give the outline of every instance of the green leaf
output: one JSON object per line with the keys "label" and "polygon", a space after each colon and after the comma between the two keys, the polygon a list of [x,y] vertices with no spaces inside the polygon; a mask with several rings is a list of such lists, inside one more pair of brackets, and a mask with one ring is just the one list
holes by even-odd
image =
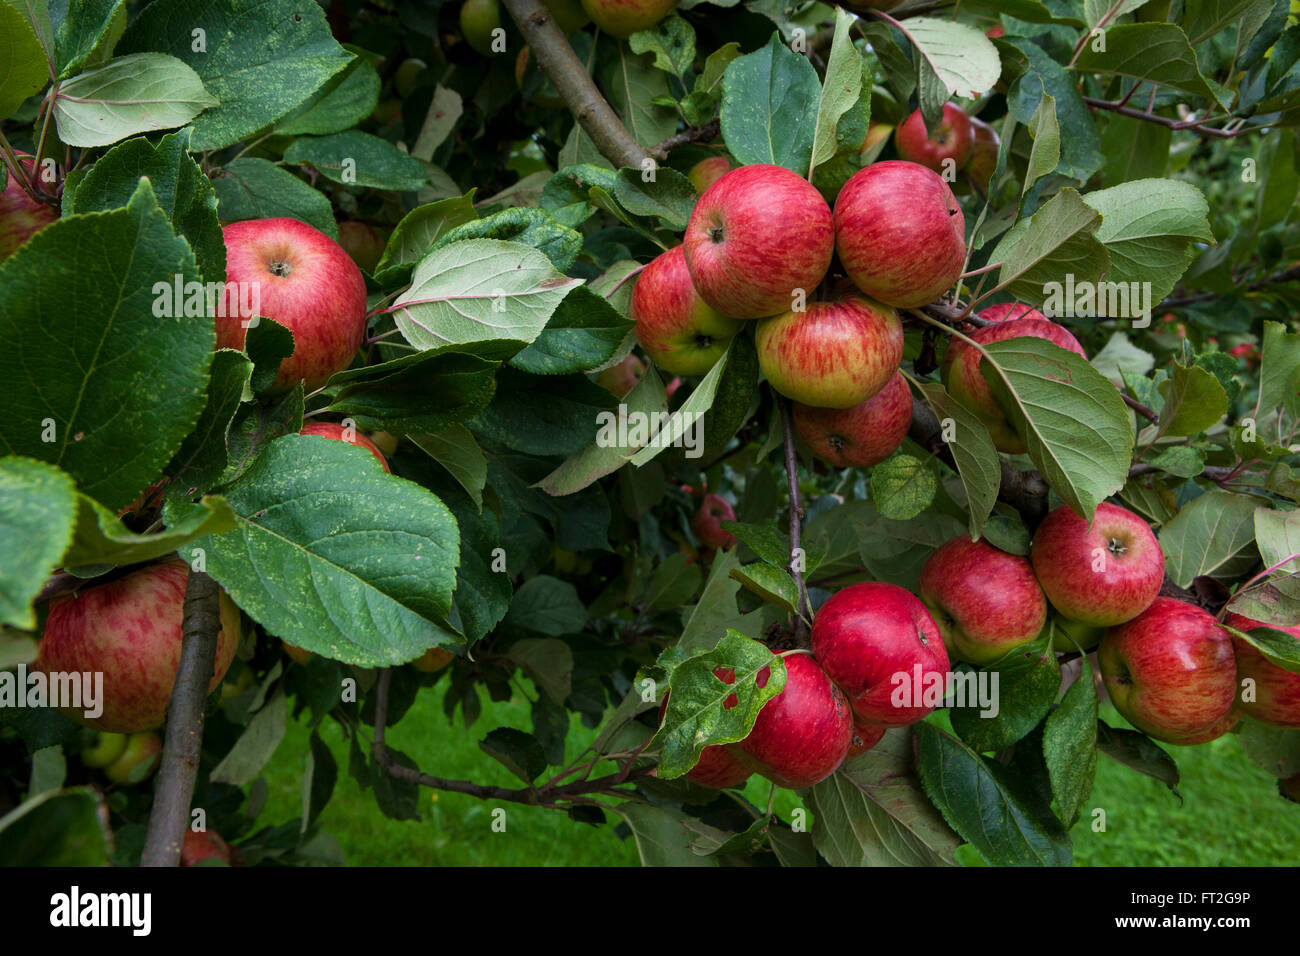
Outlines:
{"label": "green leaf", "polygon": [[694,187],[686,176],[672,168],[664,166],[654,169],[652,180],[645,180],[646,173],[629,169],[620,170],[613,183],[612,196],[627,212],[635,216],[656,217],[667,227],[675,231],[684,230],[698,196]]}
{"label": "green leaf", "polygon": [[131,23],[118,48],[124,53],[159,51],[171,54],[191,66],[221,105],[205,113],[195,123],[193,149],[210,150],[226,147],[275,122],[302,104],[331,77],[343,69],[354,59],[333,38],[322,7],[288,0],[158,0],[144,8]]}
{"label": "green leaf", "polygon": [[395,285],[407,278],[414,265],[430,251],[438,240],[450,230],[478,218],[473,205],[474,190],[468,194],[421,205],[404,216],[395,228],[375,269],[374,278],[381,285]]}
{"label": "green leaf", "polygon": [[316,137],[302,136],[295,140],[284,153],[284,163],[309,165],[331,181],[347,185],[397,191],[417,191],[427,184],[428,176],[420,160],[376,136],[355,130]]}
{"label": "green leaf", "polygon": [[1112,333],[1105,346],[1092,357],[1091,365],[1118,386],[1124,385],[1124,372],[1137,376],[1144,376],[1151,371],[1155,363],[1154,357],[1148,352],[1132,344],[1127,334],[1121,330]]}
{"label": "green leaf", "polygon": [[713,399],[703,421],[704,448],[700,457],[706,462],[712,461],[722,454],[733,438],[749,419],[756,400],[760,372],[756,350],[750,336],[737,335],[733,339],[727,355],[727,364],[717,385]]}
{"label": "green leaf", "polygon": [[11,456],[0,458],[0,535],[7,544],[0,551],[0,624],[30,630],[37,626],[32,604],[52,570],[58,565],[72,538],[77,512],[77,495],[75,485],[67,475],[52,465],[30,459]]}
{"label": "green leaf", "polygon": [[1001,62],[996,48],[990,39],[973,26],[953,20],[914,16],[907,19],[906,28],[916,50],[920,82],[924,86],[928,73],[934,76],[948,94],[970,98],[991,91],[1001,76]]}
{"label": "green leaf", "polygon": [[605,86],[613,106],[617,109],[626,128],[637,142],[644,146],[656,145],[676,131],[678,121],[676,111],[659,104],[655,100],[669,95],[668,76],[653,66],[654,58],[651,54],[637,55],[620,43],[610,64]]}
{"label": "green leaf", "polygon": [[[1232,609],[1266,623],[1290,626],[1300,622],[1300,560],[1292,560],[1295,555],[1300,554],[1300,511],[1283,511],[1262,507],[1256,509],[1254,518],[1255,538],[1263,565],[1274,570],[1268,579],[1254,584],[1249,591],[1239,592],[1231,603]],[[1244,598],[1251,606],[1238,608],[1238,601]]]}
{"label": "green leaf", "polygon": [[1047,718],[1043,736],[1043,753],[1060,819],[1068,827],[1075,821],[1092,790],[1097,764],[1097,737],[1098,703],[1092,668],[1086,655],[1082,659],[1082,671],[1066,692],[1058,706]]}
{"label": "green leaf", "polygon": [[681,552],[674,552],[655,569],[645,596],[645,607],[651,612],[675,610],[683,607],[693,598],[703,579],[700,566],[689,561],[687,555]]}
{"label": "green leaf", "polygon": [[605,425],[616,420],[616,401],[611,394],[582,375],[537,376],[505,367],[498,376],[498,390],[492,402],[473,422],[471,427],[483,437],[529,455],[548,456],[572,453],[583,447],[593,434],[605,430]]}
{"label": "green leaf", "polygon": [[50,16],[54,28],[60,79],[67,79],[86,67],[99,65],[111,57],[113,49],[124,32],[128,21],[125,0],[57,0],[51,5]]}
{"label": "green leaf", "polygon": [[951,433],[953,439],[946,443],[952,453],[966,494],[969,513],[969,529],[972,536],[979,536],[996,503],[1001,481],[1001,467],[998,454],[986,427],[977,416],[951,397],[939,383],[920,383],[919,389],[939,420],[943,434]]}
{"label": "green leaf", "polygon": [[75,480],[80,490],[113,510],[126,505],[158,477],[202,412],[216,336],[210,316],[155,316],[155,283],[171,284],[178,274],[187,282],[199,278],[189,243],[175,235],[148,182],[142,180],[125,208],[90,215],[64,217],[38,232],[0,267],[0,332],[9,346],[0,357],[0,381],[6,382],[6,415],[0,418],[0,442],[9,452],[55,463]]}
{"label": "green leaf", "polygon": [[1038,180],[1053,173],[1060,163],[1061,149],[1061,133],[1054,98],[1045,92],[1027,126],[1033,141],[1021,195],[1022,207],[1024,199]]}
{"label": "green leaf", "polygon": [[1050,634],[1045,633],[1033,642],[1010,651],[1001,659],[981,672],[997,682],[990,693],[996,705],[996,713],[988,713],[981,704],[968,699],[964,706],[951,708],[952,727],[967,745],[978,752],[992,752],[1004,749],[1021,740],[1035,728],[1052,707],[1060,687],[1060,669],[1053,651]]}
{"label": "green leaf", "polygon": [[818,852],[833,866],[954,866],[954,853],[960,841],[925,795],[914,770],[913,732],[909,729],[890,730],[870,751],[846,762],[840,770],[803,794],[815,819],[813,838]]}
{"label": "green leaf", "polygon": [[1212,574],[1253,541],[1255,534],[1254,521],[1258,499],[1220,490],[1214,490],[1201,495],[1182,508],[1177,515],[1160,528],[1158,538],[1166,559],[1166,574],[1177,586],[1187,588],[1197,576]]}
{"label": "green leaf", "polygon": [[[557,705],[563,705],[571,693],[574,662],[571,649],[565,642],[551,638],[537,639],[530,638],[514,642],[506,656],[520,665],[539,688]],[[553,621],[559,622],[560,616],[566,615],[575,620],[575,615],[554,603],[539,603],[546,596],[542,590],[536,589],[525,601],[537,604],[542,613],[550,615]],[[555,582],[557,579],[542,577],[529,580]],[[547,590],[554,587],[546,584]]]}
{"label": "green leaf", "polygon": [[472,432],[462,424],[454,424],[437,432],[431,433],[416,433],[409,436],[414,444],[445,468],[467,492],[478,509],[482,509],[482,494],[487,480],[487,461]]}
{"label": "green leaf", "polygon": [[768,163],[785,167],[804,176],[810,167],[822,86],[809,60],[792,52],[781,42],[779,34],[774,34],[769,43],[758,51],[735,59],[727,66],[722,83],[721,129],[729,150],[740,164]]}
{"label": "green leaf", "polygon": [[224,783],[242,787],[256,778],[270,760],[285,735],[288,715],[287,697],[282,686],[277,686],[274,692],[256,713],[234,744],[210,774],[210,780],[215,783]]}
{"label": "green leaf", "polygon": [[897,451],[893,456],[871,469],[870,486],[873,501],[882,516],[897,520],[905,520],[916,517],[933,501],[937,486],[937,479],[924,461]]}
{"label": "green leaf", "polygon": [[480,750],[499,762],[526,784],[530,784],[545,771],[548,763],[541,746],[534,736],[513,728],[494,728],[479,744]]}
{"label": "green leaf", "polygon": [[718,388],[729,362],[732,351],[737,347],[733,344],[693,390],[681,407],[670,416],[667,422],[650,440],[648,444],[631,456],[630,462],[640,468],[670,446],[687,440],[687,432],[711,407]]}
{"label": "green leaf", "polygon": [[1226,629],[1259,650],[1270,662],[1279,667],[1295,673],[1300,673],[1300,640],[1294,635],[1276,628],[1265,626],[1245,631],[1230,627]]}
{"label": "green leaf", "polygon": [[376,68],[360,56],[356,56],[345,68],[334,75],[298,108],[276,123],[276,133],[283,135],[323,135],[342,131],[360,123],[374,112],[381,89],[382,83]]}
{"label": "green leaf", "polygon": [[111,835],[107,825],[108,810],[101,795],[91,786],[64,790],[50,790],[24,802],[0,819],[0,867],[72,867],[108,865]]}
{"label": "green leaf", "polygon": [[212,184],[219,202],[218,213],[223,222],[282,217],[298,219],[337,239],[337,228],[329,198],[289,172],[264,159],[245,157],[233,160],[213,173]]}
{"label": "green leaf", "polygon": [[1160,382],[1158,389],[1165,402],[1160,412],[1160,431],[1169,436],[1194,436],[1219,422],[1228,409],[1228,397],[1218,379],[1210,372],[1197,366],[1188,367],[1175,363],[1172,367],[1169,379]]}
{"label": "green leaf", "polygon": [[1256,29],[1265,16],[1275,5],[1268,0],[1186,0],[1180,24],[1193,47],[1235,23],[1241,24],[1248,19],[1256,21]]}
{"label": "green leaf", "polygon": [[1052,96],[1060,130],[1061,160],[1055,172],[1081,183],[1087,182],[1106,160],[1092,113],[1079,92],[1077,77],[1068,72],[1040,46],[1028,38],[999,39],[996,44],[1008,66],[1008,75],[1020,74],[1009,86],[1007,99],[1009,114],[1021,124],[1030,124],[1044,95]]}
{"label": "green leaf", "polygon": [[855,106],[862,94],[862,58],[852,43],[850,28],[856,18],[837,6],[833,38],[819,101],[808,175],[811,176],[816,167],[830,160],[837,152],[837,127],[841,118]]}
{"label": "green leaf", "polygon": [[1201,474],[1205,466],[1205,456],[1203,452],[1189,446],[1172,446],[1163,450],[1151,460],[1151,464],[1169,474],[1184,478],[1193,478]]}
{"label": "green leaf", "polygon": [[689,70],[695,59],[696,39],[694,30],[689,23],[680,16],[672,15],[653,28],[636,32],[629,37],[629,46],[634,54],[652,53],[654,68],[682,77]]}
{"label": "green leaf", "polygon": [[1097,211],[1086,205],[1075,190],[1065,187],[1045,203],[1028,219],[1022,219],[1002,239],[990,257],[992,261],[1004,263],[999,272],[999,287],[1018,300],[1040,307],[1046,303],[1053,287],[1059,288],[1062,275],[1073,274],[1076,286],[1099,280],[1109,269],[1109,257],[1105,247],[1095,237],[1102,221]]}
{"label": "green leaf", "polygon": [[219,497],[205,497],[187,512],[185,516],[162,531],[149,534],[139,534],[129,531],[116,515],[82,494],[79,499],[75,533],[62,562],[65,567],[108,565],[123,566],[153,560],[175,552],[184,545],[207,535],[224,533],[236,527],[236,516],[225,500]]}
{"label": "green leaf", "polygon": [[510,360],[512,367],[535,374],[555,375],[589,371],[602,367],[615,357],[633,325],[602,298],[585,286],[572,288],[556,309],[537,339]]}
{"label": "green leaf", "polygon": [[229,433],[244,393],[251,380],[253,365],[244,354],[227,349],[220,349],[214,357],[206,405],[196,426],[187,437],[166,470],[171,478],[165,489],[167,496],[191,498],[212,488],[229,465]]}
{"label": "green leaf", "polygon": [[488,508],[474,514],[460,496],[448,496],[447,500],[456,518],[460,534],[460,565],[457,570],[457,583],[453,597],[459,629],[471,642],[481,640],[503,619],[509,608],[513,593],[510,575],[497,565],[495,550],[501,546],[500,522],[495,512]]}
{"label": "green leaf", "polygon": [[690,847],[696,836],[685,824],[690,818],[677,808],[630,801],[624,801],[611,808],[626,822],[634,837],[642,865],[647,867],[668,866],[715,867],[720,865],[717,856],[696,854]]}
{"label": "green leaf", "polygon": [[217,483],[224,485],[234,481],[247,470],[270,442],[286,434],[299,434],[303,424],[304,396],[300,383],[290,391],[264,401],[244,403],[240,407],[227,433],[228,464]]}
{"label": "green leaf", "polygon": [[1287,331],[1286,326],[1279,322],[1265,321],[1261,349],[1261,364],[1259,376],[1259,393],[1254,416],[1260,437],[1265,441],[1280,441],[1286,436],[1286,429],[1300,417],[1300,361],[1300,334]]}
{"label": "green leaf", "polygon": [[1272,776],[1284,779],[1300,774],[1300,730],[1274,727],[1254,720],[1244,720],[1239,738],[1243,753]]}
{"label": "green leaf", "polygon": [[595,214],[597,208],[592,199],[593,188],[598,187],[612,195],[620,178],[613,170],[592,164],[567,165],[548,179],[543,187],[539,202],[540,208],[549,213],[562,224],[575,228]]}
{"label": "green leaf", "polygon": [[1112,728],[1100,720],[1097,725],[1097,750],[1119,763],[1165,784],[1174,794],[1178,795],[1179,772],[1176,764],[1168,754],[1144,734],[1133,730]]}
{"label": "green leaf", "polygon": [[539,575],[529,579],[516,591],[509,610],[505,617],[505,624],[528,631],[553,637],[581,631],[588,619],[588,614],[573,584],[547,575]]}
{"label": "green leaf", "polygon": [[160,53],[139,53],[115,58],[103,66],[84,72],[60,85],[54,103],[54,117],[60,140],[71,146],[86,147],[105,146],[139,133],[183,126],[205,110],[219,105],[217,99],[210,95],[193,69],[179,59]]}
{"label": "green leaf", "polygon": [[1053,489],[1075,512],[1089,520],[1099,503],[1119,490],[1126,482],[1133,449],[1133,437],[1128,410],[1115,387],[1080,356],[1039,338],[1022,337],[985,345],[980,369],[1020,438],[1024,441],[1031,459]]}
{"label": "green leaf", "polygon": [[[272,635],[333,660],[364,666],[387,666],[412,660],[432,646],[455,642],[439,622],[450,610],[458,556],[458,534],[454,518],[440,500],[422,487],[383,472],[379,463],[365,448],[290,434],[270,442],[238,481],[226,490],[226,498],[240,519],[235,531],[202,539],[182,549],[182,556],[192,561],[197,551],[204,552],[208,572],[229,592],[238,605]],[[194,507],[171,502],[163,514],[168,521],[180,520]]]}
{"label": "green leaf", "polygon": [[1067,831],[1055,818],[1045,819],[1026,806],[1021,796],[1010,789],[995,765],[988,763],[968,747],[929,724],[923,722],[915,725],[914,731],[919,741],[917,769],[924,789],[950,826],[994,865],[1070,866],[1072,854]]}
{"label": "green leaf", "polygon": [[42,89],[48,81],[49,75],[44,49],[27,19],[8,3],[0,3],[0,120],[8,119],[24,101]]}
{"label": "green leaf", "polygon": [[799,594],[793,578],[788,571],[763,562],[756,562],[740,568],[732,569],[730,573],[731,578],[766,602],[777,605],[789,613],[797,613]]}
{"label": "green leaf", "polygon": [[[1077,73],[1107,74],[1127,77],[1215,100],[1215,93],[1199,70],[1195,54],[1186,36],[1176,25],[1169,23],[1132,23],[1109,26],[1104,33],[1104,49],[1094,49],[1098,44],[1086,43],[1075,64]],[[1229,102],[1219,102],[1224,108],[1232,102],[1229,96]]]}

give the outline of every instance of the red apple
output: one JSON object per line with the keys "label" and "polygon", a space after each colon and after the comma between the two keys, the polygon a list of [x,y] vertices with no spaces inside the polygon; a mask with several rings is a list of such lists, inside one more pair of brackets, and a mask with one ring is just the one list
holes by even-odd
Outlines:
{"label": "red apple", "polygon": [[916,307],[935,301],[959,279],[965,262],[965,220],[951,189],[937,173],[916,164],[902,161],[887,161],[874,163],[851,176],[837,197],[834,212],[835,247],[846,273],[863,293],[882,302],[898,307]]}
{"label": "red apple", "polygon": [[965,177],[983,192],[987,192],[997,165],[1001,139],[991,125],[972,117],[970,121],[972,129],[972,145],[970,157],[964,167]]}
{"label": "red apple", "polygon": [[986,30],[986,36],[992,39],[1001,38],[1005,36],[1005,29],[1001,24],[997,24]]}
{"label": "red apple", "polygon": [[[807,654],[795,653],[784,657],[786,682],[782,691],[763,706],[748,737],[731,747],[733,752],[762,775],[780,786],[795,790],[810,787],[831,775],[846,759],[853,735],[853,719],[848,700],[813,658]],[[766,668],[757,675],[758,686],[765,686],[770,674]]]}
{"label": "red apple", "polygon": [[163,747],[161,739],[157,734],[150,731],[129,735],[123,753],[114,761],[104,768],[104,774],[110,781],[120,784],[138,784],[153,774],[160,762]]}
{"label": "red apple", "polygon": [[[1021,454],[1027,451],[1023,439],[1017,434],[981,371],[983,356],[978,349],[955,337],[950,343],[941,363],[940,371],[946,388],[955,399],[975,414],[985,424],[996,447],[1001,451],[1011,454]],[[968,336],[981,346],[1020,337],[1034,337],[1041,338],[1086,358],[1083,348],[1067,329],[1049,320],[1034,318],[1005,320],[977,329]]]}
{"label": "red apple", "polygon": [[231,849],[224,839],[214,831],[186,829],[182,843],[180,857],[180,867],[193,866],[205,860],[215,858],[228,865],[232,864]]}
{"label": "red apple", "polygon": [[373,273],[385,249],[385,242],[373,228],[365,223],[349,220],[338,224],[339,244],[356,264],[367,273]]}
{"label": "red apple", "polygon": [[896,148],[900,159],[930,168],[950,181],[955,178],[955,173],[971,159],[974,134],[969,116],[957,105],[949,103],[944,105],[942,120],[932,135],[928,133],[921,111],[916,109],[895,131]]}
{"label": "red apple", "polygon": [[720,359],[743,323],[723,315],[706,303],[696,290],[687,267],[682,246],[677,246],[657,256],[638,275],[631,298],[630,309],[638,342],[656,365],[673,374],[688,375],[703,375]]}
{"label": "red apple", "polygon": [[842,589],[825,602],[814,618],[811,636],[813,653],[832,680],[848,695],[858,721],[878,726],[895,727],[915,723],[935,708],[923,699],[926,689],[942,698],[950,664],[938,626],[924,605],[906,589],[884,582],[865,582]]}
{"label": "red apple", "polygon": [[[703,748],[695,766],[685,774],[686,778],[697,784],[714,789],[726,789],[742,785],[754,772],[724,745],[708,745]],[[735,684],[734,670],[727,668],[716,668],[714,674],[726,684]],[[661,726],[666,712],[668,695],[666,693],[659,707],[659,719]],[[738,705],[738,699],[732,695],[724,700],[724,710]]]}
{"label": "red apple", "polygon": [[593,22],[604,32],[619,38],[626,38],[639,31],[651,29],[667,16],[676,6],[677,0],[581,0],[583,9]]}
{"label": "red apple", "polygon": [[855,718],[853,726],[852,740],[846,759],[855,757],[870,750],[882,739],[889,728],[862,723]]}
{"label": "red apple", "polygon": [[[32,199],[22,187],[17,179],[10,170],[5,188],[0,195],[0,263],[6,259],[33,235],[58,218],[56,208]],[[36,179],[32,158],[18,153],[19,163],[32,179]]]}
{"label": "red apple", "polygon": [[[1280,667],[1268,660],[1257,648],[1240,638],[1232,636],[1237,666],[1238,684],[1248,678],[1254,682],[1254,701],[1239,700],[1238,707],[1244,714],[1262,722],[1285,728],[1300,728],[1300,674]],[[1267,624],[1230,612],[1223,622],[1228,626],[1245,632],[1260,627],[1270,627],[1300,639],[1300,626],[1284,626]]]}
{"label": "red apple", "polygon": [[1135,513],[1104,501],[1098,506],[1091,525],[1064,505],[1053,510],[1039,526],[1032,541],[1031,558],[1034,571],[1051,605],[1064,617],[1092,627],[1109,627],[1130,621],[1149,608],[1158,595],[1164,579],[1164,556],[1160,544],[1145,521]]}
{"label": "red apple", "polygon": [[732,169],[730,158],[719,155],[709,157],[694,164],[687,175],[698,194],[702,194],[719,179]]}
{"label": "red apple", "polygon": [[617,398],[624,398],[639,382],[645,373],[646,365],[637,355],[629,354],[620,362],[601,371],[596,378],[596,383],[610,392]]}
{"label": "red apple", "polygon": [[735,545],[736,541],[735,536],[721,528],[721,521],[736,521],[734,509],[728,500],[716,494],[706,494],[703,499],[700,507],[691,522],[691,529],[702,546],[726,550]]}
{"label": "red apple", "polygon": [[1209,613],[1196,606],[1170,598],[1158,598],[1140,616],[1110,629],[1098,648],[1097,658],[1109,696],[1120,713],[1135,727],[1154,738],[1176,744],[1200,743],[1223,734],[1235,723],[1236,669],[1231,638]]}
{"label": "red apple", "polygon": [[[308,391],[323,385],[331,375],[348,367],[363,341],[366,323],[366,290],[361,271],[340,245],[325,234],[291,217],[233,222],[223,228],[227,254],[227,282],[252,284],[258,289],[259,309],[248,314],[217,315],[216,322],[218,348],[243,349],[246,332],[245,324],[254,314],[270,318],[293,331],[294,352],[281,363],[274,387],[285,390],[301,380]],[[230,312],[242,313],[242,306]]]}
{"label": "red apple", "polygon": [[[150,730],[163,724],[180,660],[184,597],[189,571],[187,565],[175,560],[144,567],[111,582],[95,585],[51,602],[36,667],[47,673],[94,672],[103,674],[102,713],[97,717],[84,717],[82,708],[63,708],[69,718],[104,731],[127,733]],[[231,665],[240,637],[239,611],[232,601],[220,592],[221,620],[214,670],[207,692],[215,691]]]}
{"label": "red apple", "polygon": [[793,408],[793,420],[796,432],[817,458],[835,467],[871,467],[888,458],[900,446],[907,434],[911,423],[913,406],[911,393],[906,380],[900,372],[896,372],[881,390],[864,402],[846,409],[831,409],[795,404]]}
{"label": "red apple", "polygon": [[791,308],[799,291],[810,297],[828,270],[834,250],[834,231],[831,210],[818,191],[806,180],[786,168],[757,163],[741,167],[722,176],[698,200],[687,225],[683,246],[689,273],[703,299],[722,314],[743,320],[775,315]]}
{"label": "red apple", "polygon": [[385,457],[378,447],[368,438],[354,427],[346,428],[338,423],[318,421],[306,424],[300,431],[300,435],[312,435],[330,439],[344,441],[366,449],[378,460],[386,473],[391,473]]}
{"label": "red apple", "polygon": [[860,295],[841,294],[829,300],[809,302],[803,312],[790,311],[762,320],[757,326],[755,343],[761,370],[773,388],[795,402],[820,408],[848,409],[861,404],[882,390],[897,373],[903,352],[904,334],[896,311]]}
{"label": "red apple", "polygon": [[979,667],[990,664],[1016,648],[1035,640],[1046,623],[1047,603],[1028,559],[998,549],[984,540],[973,541],[965,534],[947,542],[930,555],[922,569],[918,594],[936,620],[949,653]]}

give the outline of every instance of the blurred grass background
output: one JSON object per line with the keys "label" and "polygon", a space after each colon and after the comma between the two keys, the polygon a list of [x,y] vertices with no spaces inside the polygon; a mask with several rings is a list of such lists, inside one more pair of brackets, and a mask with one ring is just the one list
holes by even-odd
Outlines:
{"label": "blurred grass background", "polygon": [[[1300,808],[1277,797],[1275,780],[1246,758],[1233,734],[1192,748],[1167,747],[1180,767],[1182,803],[1162,784],[1100,756],[1095,787],[1082,819],[1073,829],[1076,866],[1163,865],[1198,866],[1295,865],[1300,858]],[[420,790],[420,821],[395,821],[382,816],[371,792],[364,792],[346,772],[347,746],[335,722],[325,721],[321,737],[333,750],[340,772],[334,795],[321,817],[321,825],[341,843],[349,865],[576,866],[639,865],[635,843],[615,834],[616,818],[599,827],[575,822],[559,811],[506,803],[506,832],[492,832],[493,804],[468,795]],[[483,695],[483,715],[470,731],[450,723],[441,710],[445,681],[423,691],[413,708],[388,734],[390,745],[410,755],[424,771],[440,776],[514,788],[520,781],[478,748],[478,741],[493,727],[531,728],[527,701],[492,702]],[[308,733],[301,723],[292,722],[266,773],[270,796],[259,823],[283,823],[301,813],[301,778],[308,751]],[[574,714],[568,741],[570,760],[596,736]],[[778,814],[788,821],[792,808],[801,805],[796,794],[780,790],[776,804]],[[766,804],[767,783],[754,777],[746,793],[759,806]],[[1092,832],[1094,806],[1105,810],[1105,832]],[[1112,727],[1128,725],[1107,705],[1101,715]]]}

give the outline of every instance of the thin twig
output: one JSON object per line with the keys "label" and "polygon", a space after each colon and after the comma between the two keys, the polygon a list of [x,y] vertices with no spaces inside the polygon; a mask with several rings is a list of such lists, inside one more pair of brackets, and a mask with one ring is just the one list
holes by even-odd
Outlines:
{"label": "thin twig", "polygon": [[803,638],[808,635],[808,623],[811,618],[811,609],[802,569],[803,563],[801,541],[802,521],[804,514],[798,478],[798,467],[795,446],[791,404],[788,399],[778,396],[777,400],[781,411],[785,457],[789,494],[789,529],[791,558],[789,569],[795,580],[798,596],[796,629],[796,637]]}

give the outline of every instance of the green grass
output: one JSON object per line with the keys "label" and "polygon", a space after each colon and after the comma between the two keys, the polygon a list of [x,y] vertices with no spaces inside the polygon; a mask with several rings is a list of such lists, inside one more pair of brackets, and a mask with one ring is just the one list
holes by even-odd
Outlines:
{"label": "green grass", "polygon": [[[1206,745],[1189,748],[1168,747],[1181,769],[1183,803],[1160,783],[1100,756],[1096,784],[1080,821],[1073,830],[1076,864],[1091,866],[1158,865],[1293,865],[1300,856],[1300,809],[1276,796],[1275,781],[1243,755],[1238,741],[1231,735]],[[614,834],[614,818],[601,828],[574,822],[561,812],[510,803],[497,804],[466,795],[420,789],[420,821],[394,821],[382,815],[371,792],[364,792],[347,773],[347,747],[336,724],[326,720],[321,735],[333,752],[341,772],[333,798],[321,815],[321,825],[340,842],[349,865],[602,866],[638,865],[635,843]],[[442,711],[443,682],[423,692],[409,713],[389,733],[389,744],[411,756],[424,771],[444,777],[512,787],[521,785],[508,771],[477,748],[478,741],[494,726],[531,727],[527,702],[517,698],[500,704],[484,700],[482,718],[467,732],[460,723],[450,724]],[[301,813],[301,783],[309,737],[302,724],[293,723],[266,772],[270,796],[259,823],[283,823]],[[572,759],[596,734],[573,716],[567,750]],[[775,810],[785,820],[800,802],[791,791],[778,791]],[[746,789],[748,799],[765,806],[770,786],[755,776]],[[493,811],[499,806],[505,810],[505,832],[493,832]],[[1094,807],[1105,811],[1105,832],[1093,832]],[[1114,711],[1105,707],[1102,717],[1113,726],[1124,724]]]}

